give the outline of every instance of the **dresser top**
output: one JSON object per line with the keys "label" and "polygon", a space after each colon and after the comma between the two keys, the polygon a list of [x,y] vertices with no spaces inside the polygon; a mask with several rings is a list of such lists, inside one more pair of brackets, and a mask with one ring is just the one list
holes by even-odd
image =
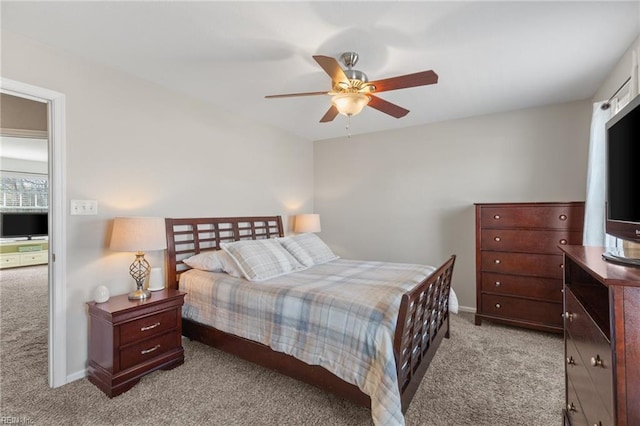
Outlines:
{"label": "dresser top", "polygon": [[572,205],[570,204],[584,205],[584,201],[559,201],[555,202],[498,202],[478,203],[474,203],[474,205],[479,206],[487,206],[506,207],[511,206],[515,207],[536,206],[561,205]]}
{"label": "dresser top", "polygon": [[626,266],[604,260],[601,255],[607,250],[601,247],[573,246],[560,246],[559,248],[572,260],[577,263],[601,283],[607,286],[614,286],[612,285],[640,287],[640,267]]}

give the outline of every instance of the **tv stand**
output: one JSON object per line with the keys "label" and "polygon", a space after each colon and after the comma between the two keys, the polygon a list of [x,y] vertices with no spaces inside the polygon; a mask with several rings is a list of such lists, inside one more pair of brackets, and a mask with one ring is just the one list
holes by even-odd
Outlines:
{"label": "tv stand", "polygon": [[612,249],[607,251],[602,254],[603,259],[607,261],[627,266],[640,267],[640,250],[636,249]]}
{"label": "tv stand", "polygon": [[604,261],[602,255],[606,248],[575,246],[563,246],[564,258],[564,288],[565,384],[565,426],[592,425],[612,425],[623,426],[640,425],[640,323],[640,269],[627,267]]}
{"label": "tv stand", "polygon": [[48,240],[45,239],[41,240],[6,241],[0,242],[0,269],[46,264],[48,263]]}

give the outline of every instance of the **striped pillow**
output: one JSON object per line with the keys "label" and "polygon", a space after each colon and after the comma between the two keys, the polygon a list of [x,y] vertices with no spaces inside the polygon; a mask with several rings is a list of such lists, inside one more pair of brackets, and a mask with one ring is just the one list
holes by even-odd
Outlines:
{"label": "striped pillow", "polygon": [[277,239],[300,263],[307,267],[328,262],[338,258],[324,242],[316,235],[312,233],[305,233],[287,237]]}
{"label": "striped pillow", "polygon": [[220,244],[222,250],[229,254],[236,263],[245,278],[250,281],[261,281],[306,268],[299,262],[274,239],[264,239],[262,240],[245,240],[234,242]]}

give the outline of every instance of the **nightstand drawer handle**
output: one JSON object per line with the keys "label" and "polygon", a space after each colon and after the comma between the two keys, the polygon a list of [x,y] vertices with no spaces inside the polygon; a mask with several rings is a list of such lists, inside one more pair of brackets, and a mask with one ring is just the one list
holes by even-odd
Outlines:
{"label": "nightstand drawer handle", "polygon": [[499,287],[501,286],[501,282],[500,281],[496,281],[495,283],[495,287]]}
{"label": "nightstand drawer handle", "polygon": [[500,264],[501,262],[501,260],[499,259],[497,259],[495,260],[494,261],[495,264]]}
{"label": "nightstand drawer handle", "polygon": [[561,245],[565,245],[567,244],[567,240],[565,239],[560,239],[559,242]]}
{"label": "nightstand drawer handle", "polygon": [[500,242],[501,241],[501,237],[497,236],[493,239],[497,242]]}
{"label": "nightstand drawer handle", "polygon": [[148,330],[153,329],[157,327],[162,323],[159,322],[155,322],[157,323],[147,326],[143,327],[139,330],[143,332]]}
{"label": "nightstand drawer handle", "polygon": [[494,214],[494,219],[498,220],[502,217],[500,215],[496,214],[495,216]]}
{"label": "nightstand drawer handle", "polygon": [[563,214],[562,213],[559,217],[560,220],[565,221],[567,219],[567,215]]}
{"label": "nightstand drawer handle", "polygon": [[158,344],[157,345],[151,348],[147,349],[141,351],[141,355],[144,355],[152,352],[160,348],[161,346],[162,345]]}
{"label": "nightstand drawer handle", "polygon": [[495,306],[497,309],[500,309],[501,307],[502,306],[498,303],[496,303]]}

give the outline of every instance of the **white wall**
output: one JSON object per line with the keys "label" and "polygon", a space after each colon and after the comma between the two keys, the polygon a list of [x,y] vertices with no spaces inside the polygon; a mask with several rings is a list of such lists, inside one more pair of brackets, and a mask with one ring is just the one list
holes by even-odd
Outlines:
{"label": "white wall", "polygon": [[[593,102],[607,100],[620,88],[630,75],[632,66],[632,51],[640,46],[640,35],[633,42],[607,77],[596,92],[592,99]],[[621,92],[620,94],[627,93],[628,85]]]}
{"label": "white wall", "polygon": [[451,121],[386,132],[332,140],[316,141],[314,145],[315,211],[321,215],[322,231],[320,235],[341,257],[435,264],[441,262],[453,253],[458,254],[453,284],[462,306],[475,309],[475,230],[474,202],[558,201],[584,201],[591,103],[585,101]]}
{"label": "white wall", "polygon": [[[67,286],[67,374],[74,377],[85,368],[87,357],[87,316],[85,302],[91,300],[93,290],[99,285],[106,285],[113,294],[123,294],[135,288],[127,269],[134,256],[129,253],[114,253],[106,248],[112,218],[121,215],[144,215],[170,217],[264,215],[280,214],[286,217],[300,211],[312,212],[313,170],[313,144],[267,127],[256,125],[248,117],[234,117],[196,101],[112,69],[80,59],[63,51],[35,43],[18,35],[2,32],[2,77],[50,89],[66,95],[66,194],[68,199],[96,199],[99,204],[97,216],[68,216],[67,240],[66,282],[56,284]],[[157,253],[150,256],[151,263],[157,265],[163,261]]]}

